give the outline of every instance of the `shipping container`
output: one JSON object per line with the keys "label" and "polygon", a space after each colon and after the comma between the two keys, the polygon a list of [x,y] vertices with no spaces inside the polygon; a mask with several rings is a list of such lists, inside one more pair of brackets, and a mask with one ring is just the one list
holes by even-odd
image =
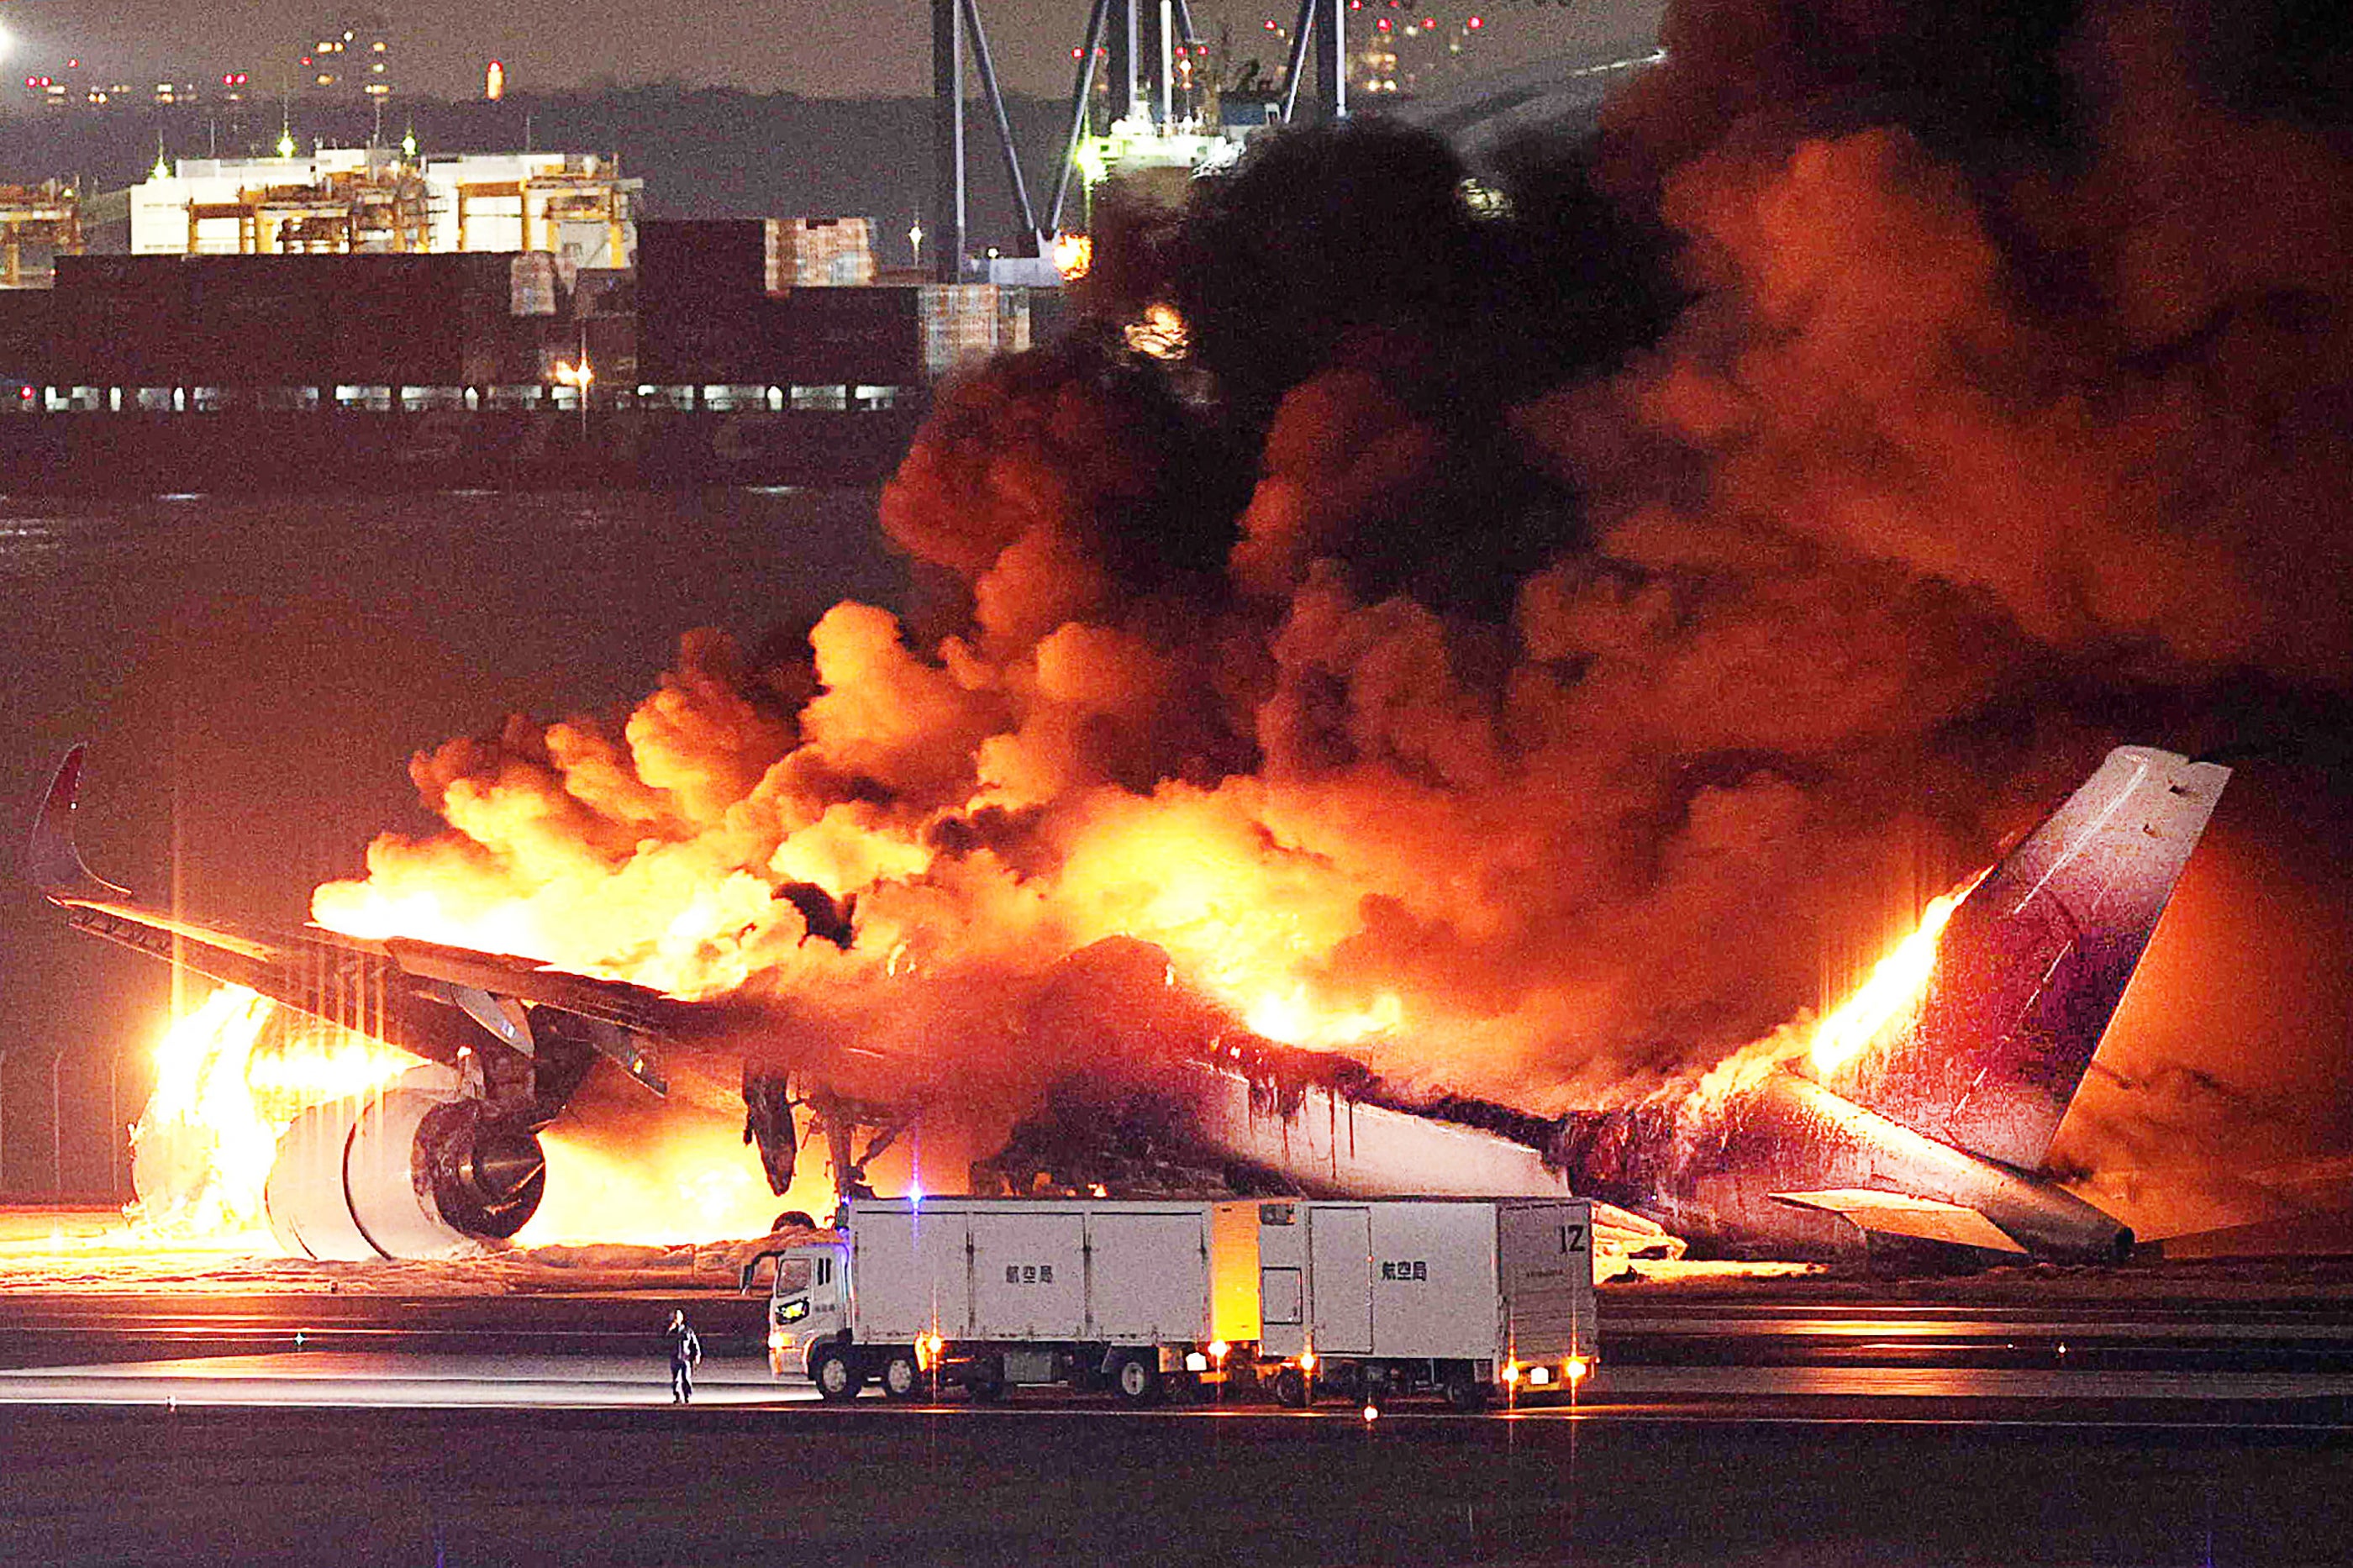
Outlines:
{"label": "shipping container", "polygon": [[773,219],[767,221],[767,289],[778,295],[796,287],[842,287],[872,285],[876,276],[871,220],[862,217]]}
{"label": "shipping container", "polygon": [[510,286],[509,314],[515,317],[553,317],[558,312],[557,274],[554,258],[544,252],[524,252],[509,258]]}
{"label": "shipping container", "polygon": [[641,309],[655,310],[735,307],[769,295],[769,225],[761,219],[649,220],[639,224],[638,246],[638,296]]}

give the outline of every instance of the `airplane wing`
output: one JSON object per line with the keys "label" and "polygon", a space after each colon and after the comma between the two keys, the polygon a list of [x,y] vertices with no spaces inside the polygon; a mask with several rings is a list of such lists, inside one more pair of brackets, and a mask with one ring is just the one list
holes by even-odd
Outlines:
{"label": "airplane wing", "polygon": [[2028,1250],[1976,1209],[1947,1202],[1894,1193],[1864,1189],[1831,1189],[1813,1192],[1772,1193],[1767,1195],[1782,1204],[1841,1215],[1867,1233],[1891,1235],[2022,1255]]}
{"label": "airplane wing", "polygon": [[535,960],[402,938],[370,940],[313,927],[296,932],[194,920],[143,905],[129,891],[92,874],[78,851],[72,824],[87,749],[76,744],[62,760],[37,815],[26,849],[26,874],[76,929],[264,995],[298,1011],[366,1033],[425,1059],[454,1066],[466,1052],[508,1051],[530,1058],[552,1037],[605,1058],[656,1095],[667,1092],[658,1049],[681,1019],[679,1003],[648,988],[555,969]]}

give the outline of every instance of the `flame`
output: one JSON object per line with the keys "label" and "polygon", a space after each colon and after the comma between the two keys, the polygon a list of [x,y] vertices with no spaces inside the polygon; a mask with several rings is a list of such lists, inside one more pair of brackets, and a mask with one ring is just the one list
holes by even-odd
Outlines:
{"label": "flame", "polygon": [[1254,1033],[1279,1043],[1328,1049],[1361,1045],[1375,1037],[1395,1035],[1405,1021],[1402,997],[1393,992],[1379,993],[1369,1006],[1358,1008],[1324,1004],[1303,981],[1285,991],[1262,994],[1242,1007],[1243,1023]]}
{"label": "flame", "polygon": [[1814,1071],[1826,1074],[1848,1063],[1901,1008],[1920,995],[1933,968],[1941,934],[1951,915],[1986,873],[1982,871],[1954,890],[1931,900],[1917,928],[1875,965],[1866,981],[1844,1004],[1820,1020],[1814,1031],[1808,1055]]}
{"label": "flame", "polygon": [[1142,318],[1123,327],[1124,341],[1133,351],[1156,359],[1168,360],[1183,358],[1189,347],[1189,329],[1181,315],[1173,306],[1156,302],[1147,307]]}
{"label": "flame", "polygon": [[1073,281],[1087,275],[1092,264],[1092,241],[1088,234],[1066,232],[1056,235],[1052,244],[1052,260],[1060,276],[1066,281]]}
{"label": "flame", "polygon": [[548,1173],[542,1205],[514,1239],[520,1247],[607,1243],[659,1246],[766,1236],[780,1212],[797,1208],[822,1220],[834,1208],[833,1192],[821,1169],[797,1178],[785,1197],[775,1196],[740,1142],[740,1121],[666,1127],[658,1144],[622,1143],[583,1130],[554,1126],[540,1134]]}
{"label": "flame", "polygon": [[311,1105],[373,1092],[417,1064],[411,1056],[335,1027],[288,1026],[274,1004],[243,986],[222,986],[165,1029],[153,1052],[157,1085],[131,1135],[137,1200],[125,1212],[135,1231],[163,1240],[245,1240],[269,1247],[261,1194],[281,1136],[295,1116]]}

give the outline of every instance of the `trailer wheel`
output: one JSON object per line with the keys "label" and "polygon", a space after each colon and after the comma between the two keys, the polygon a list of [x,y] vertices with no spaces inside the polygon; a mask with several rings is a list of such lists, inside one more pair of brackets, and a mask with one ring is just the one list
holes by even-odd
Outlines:
{"label": "trailer wheel", "polygon": [[1306,1374],[1298,1367],[1286,1365],[1277,1372],[1271,1382],[1271,1393],[1278,1404],[1293,1409],[1305,1408],[1311,1396]]}
{"label": "trailer wheel", "polygon": [[880,1381],[884,1395],[892,1401],[904,1402],[917,1398],[923,1390],[924,1373],[912,1350],[894,1350],[887,1354],[882,1363]]}
{"label": "trailer wheel", "polygon": [[1444,1397],[1448,1405],[1458,1412],[1473,1413],[1485,1409],[1489,1402],[1490,1392],[1487,1386],[1466,1373],[1458,1372],[1449,1375],[1443,1385]]}
{"label": "trailer wheel", "polygon": [[812,1354],[809,1375],[821,1398],[828,1402],[840,1403],[854,1401],[865,1384],[865,1373],[852,1363],[848,1352],[839,1345],[825,1345]]}
{"label": "trailer wheel", "polygon": [[1113,1387],[1122,1402],[1132,1406],[1142,1406],[1157,1404],[1166,1393],[1163,1375],[1150,1359],[1130,1354],[1120,1362],[1113,1373]]}

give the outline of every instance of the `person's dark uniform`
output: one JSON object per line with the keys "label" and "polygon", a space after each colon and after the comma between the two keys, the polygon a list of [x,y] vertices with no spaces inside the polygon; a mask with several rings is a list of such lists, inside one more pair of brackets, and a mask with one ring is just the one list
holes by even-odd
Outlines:
{"label": "person's dark uniform", "polygon": [[691,1403],[693,1391],[692,1374],[702,1357],[699,1339],[685,1321],[682,1311],[674,1311],[667,1331],[667,1336],[670,1344],[670,1379],[674,1403]]}

